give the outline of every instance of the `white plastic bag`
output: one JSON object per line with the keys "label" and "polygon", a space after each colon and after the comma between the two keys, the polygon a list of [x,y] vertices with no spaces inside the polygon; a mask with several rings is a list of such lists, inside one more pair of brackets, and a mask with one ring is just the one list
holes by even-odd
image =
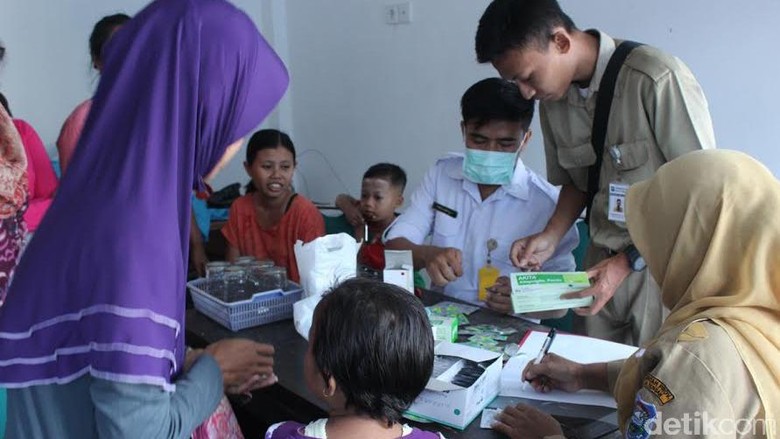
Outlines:
{"label": "white plastic bag", "polygon": [[298,301],[293,306],[293,319],[296,330],[302,337],[308,341],[309,331],[313,321],[313,313],[317,305],[321,298],[321,296],[311,296]]}
{"label": "white plastic bag", "polygon": [[294,304],[294,321],[296,329],[304,338],[308,339],[308,334],[314,309],[323,293],[342,281],[356,276],[357,270],[357,255],[360,245],[353,237],[345,233],[327,235],[305,244],[298,240],[294,246],[294,250],[304,296],[304,299]]}
{"label": "white plastic bag", "polygon": [[349,234],[341,233],[323,236],[305,244],[298,240],[294,246],[294,250],[302,287],[304,291],[304,297],[319,296],[335,285],[345,280],[356,276],[357,268],[357,256],[359,245]]}

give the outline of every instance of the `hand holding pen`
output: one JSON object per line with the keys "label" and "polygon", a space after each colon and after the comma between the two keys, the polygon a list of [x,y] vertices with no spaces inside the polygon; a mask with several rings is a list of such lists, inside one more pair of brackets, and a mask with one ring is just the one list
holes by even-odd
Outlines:
{"label": "hand holding pen", "polygon": [[523,380],[529,383],[538,392],[546,393],[552,390],[562,390],[568,392],[574,392],[583,389],[582,365],[559,356],[553,353],[544,353],[541,357],[537,356],[538,361],[529,362],[522,374]]}
{"label": "hand holding pen", "polygon": [[[543,343],[542,347],[535,360],[531,363],[535,366],[539,366],[546,355],[547,355],[556,335],[556,329],[552,328],[549,332]],[[523,378],[524,382],[523,385],[523,390],[526,390],[527,383],[534,381],[526,378],[526,371],[523,371]],[[546,376],[541,376],[539,380],[540,382],[539,386],[543,387],[546,386],[547,378]],[[528,364],[525,369],[528,370]],[[538,386],[534,386],[535,389]]]}

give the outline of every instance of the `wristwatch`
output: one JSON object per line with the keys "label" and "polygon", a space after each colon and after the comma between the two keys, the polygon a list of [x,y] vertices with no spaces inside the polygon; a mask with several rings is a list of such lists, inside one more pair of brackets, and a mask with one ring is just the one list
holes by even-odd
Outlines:
{"label": "wristwatch", "polygon": [[644,270],[646,267],[646,262],[642,256],[633,244],[629,244],[622,252],[627,256],[629,262],[629,266],[632,270],[636,272]]}

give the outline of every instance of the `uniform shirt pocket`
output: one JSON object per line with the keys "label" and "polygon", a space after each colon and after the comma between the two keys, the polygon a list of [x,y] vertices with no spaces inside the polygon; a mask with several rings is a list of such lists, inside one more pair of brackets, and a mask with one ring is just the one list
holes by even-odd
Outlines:
{"label": "uniform shirt pocket", "polygon": [[442,212],[437,211],[434,218],[434,222],[431,240],[431,245],[444,248],[450,247],[462,249],[463,234],[459,232],[462,221],[463,212],[459,212],[457,217],[455,218]]}
{"label": "uniform shirt pocket", "polygon": [[648,140],[637,141],[618,144],[609,148],[604,159],[610,161],[613,169],[617,176],[609,178],[613,179],[618,176],[621,181],[631,184],[647,179],[653,176],[659,164],[651,156],[651,152],[655,147],[653,142]]}
{"label": "uniform shirt pocket", "polygon": [[574,146],[562,146],[557,149],[557,153],[559,165],[567,171],[576,187],[583,192],[587,191],[588,170],[596,161],[596,155],[590,142]]}
{"label": "uniform shirt pocket", "polygon": [[619,172],[623,172],[633,170],[642,166],[647,162],[649,157],[648,150],[652,145],[650,141],[635,141],[637,142],[625,143],[613,146],[610,150],[614,167]]}
{"label": "uniform shirt pocket", "polygon": [[591,144],[589,142],[575,146],[567,147],[559,147],[557,153],[560,165],[565,169],[582,168],[586,168],[592,165],[596,162],[596,155]]}

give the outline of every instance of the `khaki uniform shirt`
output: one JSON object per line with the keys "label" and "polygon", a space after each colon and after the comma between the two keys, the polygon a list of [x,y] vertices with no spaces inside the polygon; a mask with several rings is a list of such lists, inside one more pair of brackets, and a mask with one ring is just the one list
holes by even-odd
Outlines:
{"label": "khaki uniform shirt", "polygon": [[[764,411],[754,383],[734,344],[724,329],[708,319],[668,331],[646,350],[638,350],[639,372],[637,379],[642,382],[635,385],[641,389],[637,393],[631,417],[621,429],[627,438],[645,438],[652,431],[658,434],[651,437],[761,438],[765,438],[768,427],[765,423]],[[613,389],[622,362],[608,363],[609,387]]]}
{"label": "khaki uniform shirt", "polygon": [[[700,86],[688,68],[678,59],[649,46],[642,46],[633,50],[627,58],[618,75],[606,135],[606,148],[616,146],[620,153],[620,162],[613,160],[608,149],[604,152],[598,192],[594,200],[590,226],[592,244],[616,251],[622,250],[630,241],[625,225],[608,221],[609,183],[617,181],[632,184],[651,177],[661,165],[689,151],[715,147],[715,139],[707,102]],[[598,88],[607,64],[616,47],[616,41],[602,32],[596,69],[585,98],[577,86],[570,87],[568,94],[558,101],[540,103],[540,119],[545,145],[548,180],[555,185],[571,184],[583,192],[587,192],[588,169],[596,160],[591,135]]]}

